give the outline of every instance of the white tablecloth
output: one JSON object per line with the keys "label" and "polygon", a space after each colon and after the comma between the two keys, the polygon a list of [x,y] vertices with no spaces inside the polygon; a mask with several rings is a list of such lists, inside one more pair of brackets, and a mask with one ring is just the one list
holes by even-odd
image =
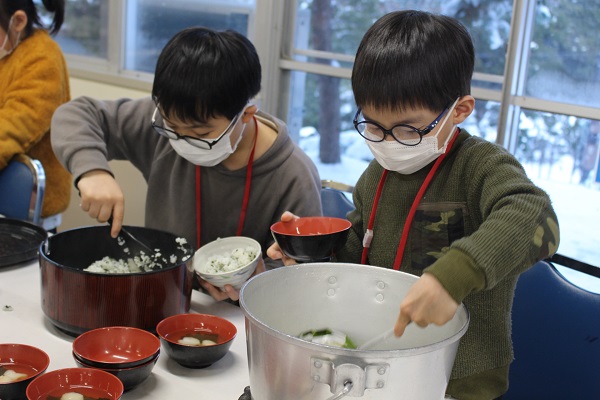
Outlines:
{"label": "white tablecloth", "polygon": [[[190,312],[212,314],[225,318],[235,324],[238,331],[230,350],[221,360],[204,369],[187,369],[172,361],[163,349],[151,376],[141,384],[122,395],[123,400],[145,399],[168,400],[191,398],[213,400],[237,400],[249,384],[244,317],[240,308],[227,303],[214,301],[208,296],[193,290]],[[41,306],[39,263],[35,261],[14,266],[0,268],[0,343],[22,343],[37,347],[45,351],[50,356],[50,364],[47,371],[77,367],[71,355],[73,338],[61,332],[44,316]],[[9,305],[12,311],[4,310]]]}

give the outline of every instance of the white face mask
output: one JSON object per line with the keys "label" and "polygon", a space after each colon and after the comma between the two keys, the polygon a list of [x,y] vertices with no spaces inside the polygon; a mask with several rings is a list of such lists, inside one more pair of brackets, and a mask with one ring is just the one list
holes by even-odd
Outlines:
{"label": "white face mask", "polygon": [[12,24],[12,16],[11,18],[8,27],[7,31],[5,33],[5,38],[3,43],[0,47],[0,59],[2,59],[12,53],[17,46],[19,42],[21,32],[19,31],[16,39],[15,44],[10,50],[6,50],[5,47],[7,45],[9,37],[10,29],[10,28]]}
{"label": "white face mask", "polygon": [[421,169],[436,159],[445,152],[449,141],[454,134],[454,126],[443,146],[439,149],[438,138],[458,100],[458,98],[449,109],[446,115],[441,123],[435,136],[429,137],[423,137],[420,144],[413,146],[409,146],[401,144],[394,140],[386,140],[378,142],[365,141],[375,158],[383,168],[401,173],[406,175],[411,174]]}
{"label": "white face mask", "polygon": [[225,160],[236,150],[238,145],[241,140],[243,131],[246,124],[243,124],[238,138],[233,146],[231,144],[231,135],[235,128],[235,124],[219,141],[219,142],[210,149],[199,148],[190,144],[186,141],[181,139],[177,140],[173,139],[169,139],[170,145],[179,155],[195,165],[209,167],[215,166]]}

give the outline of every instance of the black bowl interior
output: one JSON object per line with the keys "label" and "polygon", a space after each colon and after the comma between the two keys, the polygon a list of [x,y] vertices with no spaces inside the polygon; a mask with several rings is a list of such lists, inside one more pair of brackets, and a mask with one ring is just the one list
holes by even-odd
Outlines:
{"label": "black bowl interior", "polygon": [[[75,269],[85,269],[95,262],[107,256],[116,259],[125,259],[129,257],[118,240],[110,237],[110,226],[94,226],[78,228],[58,233],[48,238],[40,247],[40,255],[46,258],[53,263]],[[158,249],[162,255],[163,267],[181,265],[183,256],[187,255],[191,257],[193,253],[193,248],[189,242],[184,245],[179,244],[176,240],[177,236],[168,232],[142,227],[126,226],[125,228],[153,249]],[[174,263],[170,260],[171,255],[175,255],[177,259]]]}

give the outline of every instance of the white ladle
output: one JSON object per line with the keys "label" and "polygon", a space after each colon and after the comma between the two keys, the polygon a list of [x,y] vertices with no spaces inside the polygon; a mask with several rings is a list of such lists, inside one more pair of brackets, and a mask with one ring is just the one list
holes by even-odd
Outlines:
{"label": "white ladle", "polygon": [[356,348],[359,350],[368,350],[372,348],[376,345],[384,341],[393,336],[394,336],[394,329],[392,328],[388,330],[387,330],[371,339]]}

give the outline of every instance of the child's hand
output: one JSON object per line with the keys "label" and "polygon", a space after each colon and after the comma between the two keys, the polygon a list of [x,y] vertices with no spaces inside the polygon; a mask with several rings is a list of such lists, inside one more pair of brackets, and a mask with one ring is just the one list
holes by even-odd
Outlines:
{"label": "child's hand", "polygon": [[[224,300],[228,298],[234,301],[239,300],[239,296],[240,292],[239,290],[230,285],[225,285],[222,290],[219,288],[212,285],[206,281],[198,277],[198,280],[200,284],[215,300],[220,301]],[[261,256],[254,272],[250,278],[260,273],[265,272],[265,266],[264,261]]]}
{"label": "child's hand", "polygon": [[459,305],[449,294],[437,279],[432,274],[424,273],[409,290],[406,296],[400,305],[400,313],[394,328],[394,332],[396,336],[401,336],[404,332],[406,327],[411,321],[422,327],[425,327],[430,324],[443,325],[454,317]]}
{"label": "child's hand", "polygon": [[104,223],[112,216],[113,224],[112,222],[111,236],[116,239],[121,229],[124,217],[124,196],[120,187],[111,174],[103,170],[93,170],[83,175],[78,182],[77,186],[81,197],[81,207],[83,211],[88,213],[89,216],[95,219],[99,222]]}
{"label": "child's hand", "polygon": [[[267,256],[274,260],[281,259],[286,266],[299,264],[296,260],[290,258],[284,255],[279,246],[275,241],[267,250]],[[300,218],[289,211],[285,211],[281,217],[281,222],[288,222],[298,218]]]}

